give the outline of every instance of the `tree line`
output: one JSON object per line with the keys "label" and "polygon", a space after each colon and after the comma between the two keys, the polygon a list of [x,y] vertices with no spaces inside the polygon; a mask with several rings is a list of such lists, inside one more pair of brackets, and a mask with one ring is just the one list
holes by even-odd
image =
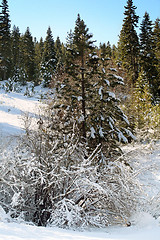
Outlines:
{"label": "tree line", "polygon": [[[41,38],[39,42],[33,37],[28,26],[25,33],[21,35],[19,28],[15,26],[11,29],[11,22],[9,16],[9,8],[7,0],[3,0],[1,4],[0,21],[0,43],[1,65],[0,78],[1,80],[11,78],[21,82],[28,81],[32,81],[38,84],[43,78],[47,84],[50,82],[59,67],[66,64],[66,44],[61,43],[59,36],[55,41],[50,27],[48,28],[45,40]],[[159,96],[159,74],[160,65],[159,67],[160,49],[160,20],[158,17],[154,23],[150,19],[149,13],[145,12],[145,13],[139,28],[140,32],[139,37],[136,31],[139,19],[139,16],[136,15],[136,8],[134,5],[132,0],[128,0],[125,7],[124,18],[118,42],[117,47],[115,45],[111,46],[109,42],[102,44],[98,47],[96,47],[97,51],[101,51],[102,48],[105,48],[108,57],[116,58],[117,63],[121,64],[127,73],[128,82],[132,83],[134,85],[140,72],[144,70],[146,74],[154,97]],[[73,33],[69,32],[67,38],[68,40]]]}
{"label": "tree line", "polygon": [[[10,27],[9,12],[7,0],[3,0],[1,5],[0,22],[0,80],[9,79],[14,82],[24,85],[31,81],[35,86],[42,83],[44,87],[49,87],[55,90],[48,100],[47,106],[37,122],[37,129],[26,128],[26,135],[20,139],[20,145],[6,157],[1,161],[3,172],[0,185],[2,204],[12,217],[22,216],[25,220],[34,222],[35,224],[45,226],[49,224],[64,227],[96,226],[100,227],[112,224],[118,221],[124,223],[137,208],[140,188],[135,179],[136,174],[122,154],[120,142],[126,143],[134,139],[132,132],[145,128],[145,136],[150,127],[155,129],[158,137],[160,130],[159,84],[160,70],[159,62],[160,58],[160,22],[158,18],[153,25],[148,13],[145,14],[140,27],[140,36],[136,30],[139,18],[136,14],[136,9],[132,0],[128,0],[125,7],[124,18],[117,47],[108,43],[101,43],[99,47],[95,46],[95,41],[84,21],[78,13],[74,29],[69,31],[65,45],[60,41],[59,37],[54,41],[52,30],[48,28],[45,40],[41,38],[39,42],[33,38],[28,27],[25,33],[21,34],[19,28],[14,26],[11,32]],[[29,126],[28,121],[27,117],[25,126]]]}
{"label": "tree line", "polygon": [[[119,107],[119,100],[114,93],[119,95],[121,99],[127,96],[124,111],[129,118],[132,130],[137,127],[143,126],[145,120],[141,117],[145,113],[151,116],[144,109],[144,103],[149,104],[153,113],[152,107],[158,103],[160,94],[160,19],[157,18],[154,24],[150,19],[149,13],[145,12],[144,16],[140,25],[140,35],[137,34],[137,29],[139,18],[136,14],[136,8],[131,0],[127,0],[124,13],[124,18],[117,46],[106,43],[100,43],[99,47],[96,46],[92,34],[89,34],[89,30],[79,14],[75,23],[75,28],[68,33],[65,44],[61,42],[59,37],[54,41],[52,31],[50,27],[48,28],[45,40],[41,38],[39,42],[33,37],[28,26],[25,33],[21,34],[19,28],[15,26],[11,29],[11,23],[9,17],[9,8],[7,0],[3,0],[1,5],[0,22],[0,79],[2,80],[10,78],[11,82],[17,82],[24,85],[28,82],[32,82],[35,86],[43,82],[43,87],[53,87],[56,91],[56,108],[61,108],[61,111],[67,110],[68,119],[73,119],[77,121],[80,134],[85,140],[88,135],[92,137],[92,143],[95,142],[95,146],[104,139],[109,143],[109,136],[113,139],[120,140],[124,140],[127,134],[131,135],[127,126],[126,131],[127,118]],[[125,123],[121,125],[121,120]],[[147,93],[148,98],[144,97]],[[151,126],[153,123],[150,119]],[[122,86],[125,82],[125,87]],[[115,85],[122,85],[118,87]],[[138,114],[131,114],[133,112]]]}

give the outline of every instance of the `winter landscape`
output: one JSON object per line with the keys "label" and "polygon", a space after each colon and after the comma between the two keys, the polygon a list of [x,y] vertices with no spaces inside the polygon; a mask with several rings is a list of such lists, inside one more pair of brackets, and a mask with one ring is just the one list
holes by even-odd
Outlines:
{"label": "winter landscape", "polygon": [[[103,5],[95,2],[90,6],[89,1],[82,0],[80,5],[73,0],[65,1],[60,6],[58,1],[46,1],[38,0],[38,11],[32,11],[37,8],[36,1],[25,1],[15,0],[14,4],[8,0],[1,0],[0,9],[0,240],[49,240],[70,239],[81,240],[142,240],[160,240],[160,18],[155,15],[152,21],[148,11],[142,11],[140,2],[135,6],[133,0],[119,1],[114,0],[112,2],[102,0]],[[25,33],[21,33],[19,27],[14,24],[21,14],[25,15],[19,19],[19,23],[25,22],[27,15],[27,23],[32,23],[37,29],[45,26],[46,20],[48,28],[45,37],[35,38],[27,25]],[[108,25],[114,32],[119,21],[123,22],[118,31],[118,40],[116,44],[111,44],[107,39],[110,35],[104,30]],[[65,29],[58,23],[69,24],[69,19],[73,21],[73,13],[78,12],[74,27],[68,31],[63,42],[60,38]],[[81,16],[86,16],[96,34],[100,29],[101,33],[96,41]],[[49,15],[61,34],[55,40],[49,21]],[[159,2],[153,4],[146,0],[145,8],[151,10],[151,17]],[[108,13],[113,12],[113,4],[115,15],[111,14],[107,20]],[[120,10],[124,11],[123,20]],[[12,16],[10,21],[10,6]],[[69,14],[65,20],[65,13]],[[54,9],[54,14],[49,10]],[[137,14],[139,7],[141,11]],[[115,27],[111,27],[113,22]]]}
{"label": "winter landscape", "polygon": [[[160,143],[156,143],[127,145],[124,150],[126,152],[132,152],[130,162],[132,162],[137,170],[137,174],[140,179],[140,183],[144,189],[144,194],[146,198],[145,203],[148,205],[144,207],[145,211],[141,209],[132,216],[131,217],[131,226],[127,227],[124,223],[123,227],[121,225],[98,229],[80,230],[67,230],[54,227],[37,227],[30,223],[26,223],[21,219],[11,219],[1,207],[0,212],[0,239],[3,240],[40,240],[38,239],[47,240],[57,240],[62,239],[67,240],[71,239],[76,240],[100,240],[104,239],[109,240],[139,240],[143,239],[148,240],[152,239],[159,240],[160,232],[160,219],[159,215],[160,211],[159,197],[160,193]],[[21,134],[23,134],[24,129],[23,122],[23,114],[27,112],[31,113],[35,113],[39,107],[36,107],[43,104],[39,101],[41,94],[45,94],[46,88],[45,90],[38,87],[34,97],[30,97],[24,96],[25,91],[18,93],[11,92],[7,93],[1,89],[0,96],[0,126],[1,144],[5,143],[10,138],[16,137]]]}

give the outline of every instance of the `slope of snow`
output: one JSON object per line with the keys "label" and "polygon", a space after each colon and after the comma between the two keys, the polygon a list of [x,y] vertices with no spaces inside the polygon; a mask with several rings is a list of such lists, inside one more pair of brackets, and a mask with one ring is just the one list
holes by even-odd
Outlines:
{"label": "slope of snow", "polygon": [[9,93],[5,93],[5,91],[1,90],[0,91],[0,134],[11,135],[18,134],[22,132],[24,123],[23,120],[23,115],[25,114],[29,114],[27,115],[31,116],[35,114],[39,114],[39,108],[42,104],[35,98],[28,98],[21,93],[12,93],[14,92]]}
{"label": "slope of snow", "polygon": [[[148,213],[140,213],[133,217],[131,227],[122,226],[120,227],[109,227],[105,229],[91,230],[82,232],[76,231],[66,230],[55,228],[50,228],[38,227],[24,223],[13,222],[13,220],[7,220],[7,217],[4,211],[0,208],[0,240],[104,240],[143,240],[141,239],[149,240],[153,239],[158,240],[160,239],[160,221],[158,215],[156,219],[152,217],[149,209]],[[38,114],[38,109],[41,104],[36,98],[30,98],[24,97],[22,93],[6,93],[2,90],[0,90],[0,133],[1,139],[5,140],[4,136],[8,137],[12,135],[12,137],[16,134],[21,134],[23,131],[22,113]],[[138,169],[142,168],[146,170],[142,173],[140,178],[143,183],[146,190],[146,194],[153,196],[158,195],[160,191],[160,143],[155,146],[153,144],[142,149],[142,146],[137,145],[134,147],[127,147],[124,149],[130,156],[130,162]],[[157,207],[154,211],[160,213],[158,204]],[[1,140],[1,147],[3,143]]]}
{"label": "slope of snow", "polygon": [[98,230],[94,230],[82,232],[76,231],[67,230],[56,228],[50,228],[38,227],[24,224],[20,223],[19,224],[15,223],[10,223],[0,222],[0,239],[3,240],[104,240],[102,239],[109,240],[143,240],[141,239],[149,240],[153,239],[155,240],[159,240],[160,232],[160,228],[156,222],[152,218],[152,222],[150,219],[148,225],[141,227],[136,226],[127,228],[125,227],[117,227]]}

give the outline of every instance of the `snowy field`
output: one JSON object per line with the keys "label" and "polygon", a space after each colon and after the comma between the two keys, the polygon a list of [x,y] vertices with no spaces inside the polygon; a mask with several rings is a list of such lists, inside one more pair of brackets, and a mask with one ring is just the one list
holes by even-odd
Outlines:
{"label": "snowy field", "polygon": [[[160,240],[160,217],[156,215],[156,218],[152,217],[150,213],[138,213],[133,219],[133,224],[129,227],[123,226],[109,227],[105,229],[91,230],[80,232],[78,231],[64,230],[56,228],[50,228],[38,227],[24,223],[18,223],[8,219],[6,214],[0,209],[0,240],[103,240],[101,239],[110,240],[143,240],[141,239],[150,240]],[[43,104],[36,98],[28,98],[23,95],[23,93],[5,93],[5,91],[0,88],[0,135],[1,145],[5,141],[6,137],[11,138],[9,137],[23,133],[23,125],[22,116],[27,112],[31,115],[35,113],[38,114],[39,106]],[[137,169],[137,170],[142,169],[144,170],[141,175],[141,180],[146,190],[146,195],[157,196],[160,194],[160,144],[157,143],[156,145],[152,144],[144,146],[138,145],[125,147],[125,152],[129,152],[130,158],[134,161],[131,161]],[[157,209],[160,208],[160,202],[157,202]],[[156,209],[152,208],[152,209],[156,214]],[[148,204],[152,205],[152,201]],[[135,157],[135,152],[136,154],[136,160]]]}

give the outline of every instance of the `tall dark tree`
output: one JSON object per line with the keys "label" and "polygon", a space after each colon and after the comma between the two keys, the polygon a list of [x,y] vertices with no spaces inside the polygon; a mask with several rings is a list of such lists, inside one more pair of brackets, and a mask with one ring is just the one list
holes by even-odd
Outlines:
{"label": "tall dark tree", "polygon": [[2,4],[0,5],[1,9],[0,16],[0,79],[2,80],[7,79],[10,75],[10,57],[11,53],[10,42],[10,29],[11,23],[10,25],[9,12],[8,1],[6,0],[2,0]]}
{"label": "tall dark tree", "polygon": [[59,37],[58,36],[55,42],[55,46],[56,60],[57,61],[56,66],[56,71],[58,71],[63,68],[65,59],[65,55],[63,49],[64,51],[63,44],[61,42]]}
{"label": "tall dark tree", "polygon": [[128,0],[126,5],[124,14],[125,16],[123,23],[122,30],[121,30],[118,44],[119,54],[120,60],[127,71],[128,71],[128,75],[130,79],[132,84],[134,84],[138,76],[138,65],[139,45],[138,36],[136,30],[136,29],[138,22],[139,17],[137,16],[135,12],[136,8],[133,4],[133,0]]}
{"label": "tall dark tree", "polygon": [[25,74],[25,81],[33,81],[34,83],[35,77],[35,61],[34,63],[35,57],[35,50],[34,45],[33,38],[30,31],[29,27],[28,26],[25,33],[21,38],[20,48],[21,54],[21,60],[22,68]]}
{"label": "tall dark tree", "polygon": [[42,76],[44,80],[44,86],[48,86],[50,83],[52,79],[54,72],[55,74],[56,64],[56,60],[55,45],[54,40],[50,26],[47,31],[47,35],[45,40],[44,43],[43,61],[42,66]]}
{"label": "tall dark tree", "polygon": [[[155,49],[153,50],[155,50],[155,54],[157,59],[156,67],[158,72],[158,79],[160,82],[160,19],[158,18],[157,18],[154,25],[153,33],[153,37]],[[160,87],[158,89],[158,94],[160,97]],[[160,86],[160,84],[158,85]]]}
{"label": "tall dark tree", "polygon": [[160,82],[157,81],[158,72],[156,68],[157,59],[155,55],[155,49],[153,35],[153,25],[148,13],[146,12],[142,21],[140,28],[140,65],[143,70],[145,73],[150,85],[151,90],[154,95],[155,98],[158,93],[158,89]]}
{"label": "tall dark tree", "polygon": [[40,38],[40,41],[35,43],[35,57],[36,73],[36,82],[37,84],[41,82],[41,68],[43,61],[44,44],[44,43],[42,38]]}
{"label": "tall dark tree", "polygon": [[[127,118],[123,113],[118,105],[118,100],[112,90],[119,84],[123,84],[123,79],[116,74],[116,70],[108,66],[108,54],[105,47],[100,50],[101,56],[98,56],[98,49],[93,44],[92,35],[88,33],[88,29],[83,20],[82,21],[79,14],[78,16],[73,34],[69,34],[67,45],[66,70],[57,92],[57,98],[58,100],[55,106],[59,109],[56,116],[61,116],[61,124],[63,121],[63,130],[67,136],[72,129],[73,122],[75,121],[78,129],[76,134],[87,143],[90,149],[95,148],[98,144],[102,144],[105,155],[111,156],[118,148],[117,140],[122,140],[127,141],[127,140],[122,132],[129,133],[124,126],[128,124]],[[57,131],[56,123],[54,127]],[[119,129],[117,124],[121,124]]]}
{"label": "tall dark tree", "polygon": [[85,139],[86,137],[86,130],[87,132],[86,125],[86,117],[87,119],[86,110],[87,105],[86,107],[87,98],[86,100],[87,88],[87,84],[88,86],[90,85],[87,78],[87,64],[86,66],[88,55],[89,57],[89,53],[93,51],[93,43],[94,41],[90,39],[93,37],[92,34],[88,33],[89,29],[86,26],[83,20],[81,20],[79,13],[75,24],[75,26],[73,39],[74,49],[74,54],[75,54],[74,58],[79,62],[79,66],[74,65],[75,69],[76,69],[75,76],[77,86],[80,85],[79,94],[81,98],[81,104],[82,124],[82,135]]}
{"label": "tall dark tree", "polygon": [[89,92],[91,88],[92,83],[90,81],[90,67],[88,66],[90,55],[94,50],[93,42],[92,38],[92,34],[88,33],[89,29],[86,26],[83,20],[81,19],[79,13],[75,25],[74,32],[70,31],[67,36],[66,53],[65,70],[64,74],[60,80],[56,82],[60,84],[59,85],[58,89],[60,92],[60,98],[59,102],[63,103],[63,109],[67,110],[65,121],[75,120],[78,124],[79,131],[78,132],[80,136],[85,140],[87,135],[88,128],[87,123],[88,115],[87,110],[89,106]]}
{"label": "tall dark tree", "polygon": [[20,32],[18,27],[14,26],[12,31],[11,34],[11,78],[15,81],[19,81],[19,77],[20,63]]}

